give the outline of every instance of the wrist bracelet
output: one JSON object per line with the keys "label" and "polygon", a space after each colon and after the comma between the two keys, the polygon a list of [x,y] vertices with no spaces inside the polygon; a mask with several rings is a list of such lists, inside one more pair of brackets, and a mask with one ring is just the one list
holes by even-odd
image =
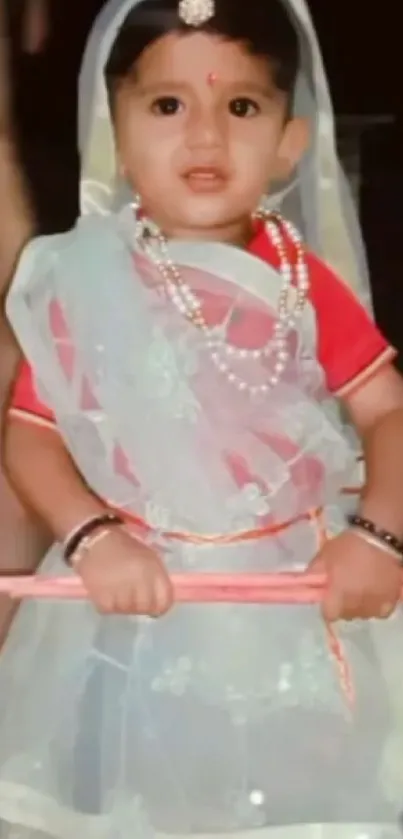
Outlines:
{"label": "wrist bracelet", "polygon": [[352,514],[347,517],[347,521],[350,527],[375,541],[380,548],[388,549],[388,552],[393,552],[395,556],[399,557],[400,561],[403,561],[403,541],[385,529],[379,527],[371,521],[356,514]]}
{"label": "wrist bracelet", "polygon": [[84,541],[101,528],[109,528],[115,526],[120,526],[124,524],[124,519],[119,515],[112,513],[105,513],[93,517],[85,521],[77,528],[75,528],[73,532],[67,536],[63,546],[63,557],[66,564],[71,565],[73,556],[77,552]]}
{"label": "wrist bracelet", "polygon": [[108,527],[104,527],[106,528],[97,530],[90,535],[85,537],[72,555],[69,561],[69,565],[79,573],[79,566],[84,558],[98,543],[102,541],[112,533],[112,529]]}
{"label": "wrist bracelet", "polygon": [[371,536],[370,534],[363,530],[356,527],[351,527],[351,532],[371,546],[384,553],[392,557],[396,560],[401,563],[402,559],[401,555],[391,547],[388,546],[375,537]]}

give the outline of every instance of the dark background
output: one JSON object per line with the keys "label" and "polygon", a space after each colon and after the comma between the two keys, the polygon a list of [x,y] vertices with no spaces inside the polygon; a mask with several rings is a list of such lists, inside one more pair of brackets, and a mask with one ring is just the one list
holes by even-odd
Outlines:
{"label": "dark background", "polygon": [[[393,123],[366,130],[362,140],[362,185],[360,197],[360,212],[368,251],[377,319],[391,341],[403,351],[403,170],[401,106],[402,96],[402,46],[398,4],[385,0],[372,4],[358,0],[310,0],[310,5],[320,38],[337,115],[381,114],[394,116]],[[77,76],[85,41],[95,15],[103,5],[102,0],[49,0],[52,12],[51,37],[45,51],[37,57],[23,56],[19,48],[19,24],[23,0],[7,0],[12,24],[15,106],[23,159],[32,186],[41,230],[48,232],[63,229],[73,223],[77,210],[77,185],[78,163],[75,145],[77,104],[76,97]]]}

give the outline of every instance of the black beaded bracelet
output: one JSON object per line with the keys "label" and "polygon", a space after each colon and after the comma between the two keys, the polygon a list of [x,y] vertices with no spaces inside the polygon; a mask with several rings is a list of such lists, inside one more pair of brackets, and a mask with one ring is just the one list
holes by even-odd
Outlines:
{"label": "black beaded bracelet", "polygon": [[347,517],[347,521],[350,526],[366,533],[371,536],[381,544],[399,554],[403,561],[403,541],[401,540],[393,534],[382,528],[380,528],[371,521],[357,514],[352,514]]}
{"label": "black beaded bracelet", "polygon": [[100,528],[118,526],[124,524],[124,519],[120,516],[111,512],[96,516],[86,521],[68,537],[64,545],[63,556],[65,562],[70,565],[74,555],[84,540],[93,533]]}

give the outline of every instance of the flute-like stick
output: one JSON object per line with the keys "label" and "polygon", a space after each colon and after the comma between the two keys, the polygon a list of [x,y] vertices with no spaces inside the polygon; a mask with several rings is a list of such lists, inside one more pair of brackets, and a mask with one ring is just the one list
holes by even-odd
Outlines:
{"label": "flute-like stick", "polygon": [[[191,574],[180,574],[172,576],[176,602],[185,603],[249,603],[260,604],[312,604],[321,603],[326,585],[326,579],[321,575],[314,575],[290,572],[291,573],[225,574],[221,573]],[[41,599],[80,600],[87,599],[88,595],[80,579],[76,577],[58,578],[39,576],[0,577],[0,592],[18,600],[29,599]],[[401,596],[403,601],[403,585]]]}

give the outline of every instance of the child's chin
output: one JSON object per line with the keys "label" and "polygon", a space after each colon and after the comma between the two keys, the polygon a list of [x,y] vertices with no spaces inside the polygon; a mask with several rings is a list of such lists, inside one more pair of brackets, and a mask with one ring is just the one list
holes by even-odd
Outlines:
{"label": "child's chin", "polygon": [[183,208],[183,215],[186,220],[187,224],[199,228],[204,228],[225,227],[233,217],[233,207],[225,197],[220,195],[215,194],[213,195],[200,195],[186,202],[186,207]]}

